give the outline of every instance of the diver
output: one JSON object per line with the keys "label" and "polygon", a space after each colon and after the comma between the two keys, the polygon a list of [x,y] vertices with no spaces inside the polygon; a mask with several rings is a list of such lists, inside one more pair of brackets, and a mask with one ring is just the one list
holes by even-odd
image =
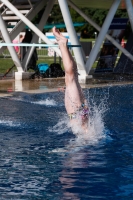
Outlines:
{"label": "diver", "polygon": [[54,27],[52,31],[56,39],[58,44],[61,51],[63,63],[65,71],[65,82],[66,86],[65,93],[65,107],[67,112],[70,119],[70,123],[71,127],[74,132],[83,132],[83,133],[87,132],[88,128],[89,109],[85,98],[78,80],[78,74],[76,62],[74,60],[68,49],[67,44],[68,40],[61,34],[59,30]]}

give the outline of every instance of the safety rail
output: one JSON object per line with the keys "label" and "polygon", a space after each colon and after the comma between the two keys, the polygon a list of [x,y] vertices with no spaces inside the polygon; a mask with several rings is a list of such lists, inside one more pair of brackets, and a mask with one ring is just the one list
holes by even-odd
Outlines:
{"label": "safety rail", "polygon": [[[37,53],[39,58],[48,57],[48,48],[40,48],[42,49],[37,48]],[[2,56],[5,58],[10,58],[11,57],[9,52],[8,49],[6,49],[2,52]]]}

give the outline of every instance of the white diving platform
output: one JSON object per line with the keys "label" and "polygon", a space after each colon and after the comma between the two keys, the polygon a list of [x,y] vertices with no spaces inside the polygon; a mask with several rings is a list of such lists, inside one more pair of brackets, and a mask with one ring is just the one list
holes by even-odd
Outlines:
{"label": "white diving platform", "polygon": [[[79,80],[82,83],[86,83],[87,78],[89,78],[89,73],[96,58],[104,38],[106,38],[111,42],[124,54],[131,60],[133,61],[133,56],[125,49],[114,39],[109,35],[107,33],[108,29],[117,10],[118,9],[126,9],[128,14],[129,19],[133,32],[133,0],[82,0],[84,1],[78,0],[17,0],[13,1],[7,0],[0,0],[0,6],[2,11],[0,17],[0,25],[1,23],[0,29],[4,40],[7,44],[11,43],[14,38],[23,30],[25,26],[28,26],[34,33],[31,43],[37,43],[39,37],[43,41],[48,45],[52,45],[52,43],[46,35],[44,35],[42,31],[47,22],[49,15],[53,8],[54,4],[58,4],[60,7],[66,28],[71,41],[71,45],[77,45],[77,48],[73,48],[74,56],[77,64],[79,75],[80,73]],[[94,47],[93,47],[87,60],[84,58],[82,47],[78,47],[80,43],[77,36],[69,10],[69,6],[82,16],[86,21],[88,23],[92,25],[99,33]],[[13,61],[16,66],[18,71],[15,76],[15,80],[20,80],[27,76],[27,71],[22,70],[26,69],[29,61],[33,52],[35,47],[33,46],[29,49],[22,63],[20,61],[15,51],[13,46],[7,46]],[[100,9],[104,8],[109,10],[105,20],[101,27],[93,21],[90,17],[86,15],[81,11],[81,7],[95,8]],[[42,17],[37,28],[31,21],[39,12],[44,6],[45,8]],[[6,26],[7,22],[10,24],[15,20],[16,24],[13,29],[9,33]],[[59,48],[53,45],[53,49],[61,58],[61,53]],[[4,45],[0,49],[0,54],[6,48]],[[23,76],[24,73],[26,76]]]}

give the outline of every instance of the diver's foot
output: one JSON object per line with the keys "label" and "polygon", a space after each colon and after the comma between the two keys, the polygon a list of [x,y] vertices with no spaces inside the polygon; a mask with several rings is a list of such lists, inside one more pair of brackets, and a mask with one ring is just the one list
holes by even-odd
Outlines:
{"label": "diver's foot", "polygon": [[56,27],[53,27],[53,33],[59,45],[63,44],[66,45],[67,45],[68,40],[66,40],[68,39],[64,37]]}

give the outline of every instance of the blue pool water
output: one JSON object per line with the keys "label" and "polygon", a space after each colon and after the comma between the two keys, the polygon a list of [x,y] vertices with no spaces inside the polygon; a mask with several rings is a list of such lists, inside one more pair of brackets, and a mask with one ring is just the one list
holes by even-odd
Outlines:
{"label": "blue pool water", "polygon": [[65,94],[58,92],[53,93],[37,94],[14,93],[12,97],[0,98],[0,188],[0,199],[4,199],[8,200],[12,199],[39,200],[89,200],[102,200],[106,199],[111,200],[133,200],[133,85],[126,86],[119,86],[91,89],[85,89],[84,92],[90,105],[90,129],[88,135],[74,135],[68,125],[68,121],[63,100]]}

